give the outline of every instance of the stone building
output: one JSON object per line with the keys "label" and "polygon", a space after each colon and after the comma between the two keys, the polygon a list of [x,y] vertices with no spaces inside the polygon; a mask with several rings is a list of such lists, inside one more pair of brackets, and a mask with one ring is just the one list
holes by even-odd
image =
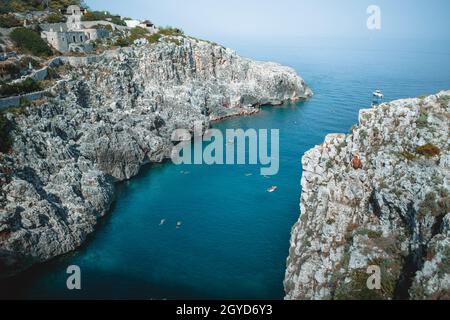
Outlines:
{"label": "stone building", "polygon": [[145,28],[151,34],[158,32],[158,28],[149,20],[142,21],[136,20],[125,20],[126,26],[117,25],[109,21],[83,21],[82,17],[87,11],[75,5],[70,5],[64,12],[67,21],[64,23],[40,24],[42,30],[41,37],[47,41],[51,46],[60,52],[65,53],[73,51],[76,52],[88,52],[92,51],[94,47],[92,42],[98,39],[104,39],[110,36],[108,29],[117,30],[128,30],[137,27]]}
{"label": "stone building", "polygon": [[[84,47],[88,49],[93,46],[80,46],[80,44],[87,44],[87,42],[92,41],[99,39],[108,37],[109,33],[106,29],[83,29],[79,30],[55,31],[52,28],[48,31],[42,31],[43,37],[48,43],[57,50],[64,53],[72,51],[71,48],[80,48]],[[79,49],[75,51],[80,51]]]}
{"label": "stone building", "polygon": [[105,29],[85,28],[82,21],[82,17],[85,12],[77,6],[69,6],[66,11],[67,22],[63,23],[45,24],[41,25],[42,31],[41,36],[53,47],[57,50],[64,53],[72,51],[81,52],[88,52],[92,50],[93,46],[87,42],[109,37],[109,32]]}
{"label": "stone building", "polygon": [[155,33],[158,32],[158,28],[150,21],[148,20],[144,20],[146,21],[142,21],[138,26],[145,29],[149,32],[151,33]]}

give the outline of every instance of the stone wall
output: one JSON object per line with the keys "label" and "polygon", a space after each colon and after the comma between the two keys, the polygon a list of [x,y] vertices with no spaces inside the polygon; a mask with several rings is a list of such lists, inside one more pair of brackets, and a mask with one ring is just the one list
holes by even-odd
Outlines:
{"label": "stone wall", "polygon": [[36,81],[41,81],[46,79],[48,74],[48,67],[44,67],[40,69],[33,72],[29,77]]}
{"label": "stone wall", "polygon": [[46,91],[38,91],[40,92],[36,92],[17,96],[11,97],[1,98],[0,101],[0,110],[3,110],[12,107],[18,107],[20,106],[22,101],[26,100],[31,101],[36,100],[40,98],[44,95]]}

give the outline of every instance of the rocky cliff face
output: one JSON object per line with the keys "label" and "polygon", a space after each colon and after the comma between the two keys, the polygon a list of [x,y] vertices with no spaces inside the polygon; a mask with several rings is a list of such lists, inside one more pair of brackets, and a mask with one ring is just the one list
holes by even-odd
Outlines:
{"label": "rocky cliff face", "polygon": [[[327,136],[324,143],[307,152],[303,158],[303,168],[301,206],[301,218],[293,229],[285,281],[286,299],[450,299],[450,222],[449,171],[450,159],[448,134],[450,115],[449,111],[450,91],[422,98],[399,100],[360,112],[360,124],[352,129],[351,135],[337,134]],[[369,290],[367,286],[367,266],[378,266],[381,271],[381,290]]]}
{"label": "rocky cliff face", "polygon": [[206,128],[210,121],[236,115],[254,113],[258,104],[277,104],[310,96],[311,92],[300,77],[291,69],[272,63],[251,61],[240,57],[233,51],[209,43],[186,38],[174,41],[163,41],[150,47],[121,49],[113,55],[105,55],[94,63],[71,68],[67,79],[60,82],[54,90],[54,97],[49,97],[38,106],[26,108],[22,113],[8,113],[7,117],[14,127],[12,134],[14,141],[11,152],[0,156],[0,275],[8,275],[34,263],[44,261],[77,248],[94,229],[97,220],[107,212],[114,198],[114,183],[135,176],[143,164],[161,161],[171,154],[170,135],[175,128],[193,128],[193,121],[203,121]]}

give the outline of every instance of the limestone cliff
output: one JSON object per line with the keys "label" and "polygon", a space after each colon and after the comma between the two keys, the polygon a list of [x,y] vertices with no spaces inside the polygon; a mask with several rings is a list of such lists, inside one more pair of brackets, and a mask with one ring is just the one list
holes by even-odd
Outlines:
{"label": "limestone cliff", "polygon": [[[293,229],[285,281],[286,299],[450,299],[450,224],[449,169],[450,159],[448,134],[450,114],[449,110],[450,90],[426,97],[393,101],[372,109],[360,111],[360,125],[354,127],[350,135],[338,134],[327,136],[324,143],[307,152],[302,159],[303,169],[300,219]],[[379,266],[381,271],[381,290],[371,290],[367,288],[367,266]]]}
{"label": "limestone cliff", "polygon": [[143,164],[162,161],[171,153],[170,135],[175,128],[193,128],[193,121],[203,121],[206,128],[211,121],[231,116],[256,112],[259,104],[279,104],[284,101],[306,98],[312,94],[304,82],[292,69],[272,63],[254,61],[240,57],[234,51],[206,42],[183,37],[145,47],[125,48],[91,59],[91,63],[74,63],[85,60],[75,58],[65,59],[73,65],[53,90],[53,96],[45,98],[38,106],[28,107],[21,112],[7,113],[6,117],[13,126],[11,151],[0,156],[0,276],[16,272],[34,263],[41,262],[76,249],[94,229],[98,219],[107,212],[114,198],[114,183],[135,176]]}

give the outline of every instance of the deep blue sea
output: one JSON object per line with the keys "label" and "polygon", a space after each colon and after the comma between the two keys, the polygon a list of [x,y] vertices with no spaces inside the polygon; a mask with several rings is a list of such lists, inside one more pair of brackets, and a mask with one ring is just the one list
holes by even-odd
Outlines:
{"label": "deep blue sea", "polygon": [[[235,128],[255,128],[280,129],[280,170],[278,175],[268,178],[259,175],[259,166],[176,166],[170,163],[145,167],[139,176],[118,186],[118,196],[113,210],[101,223],[98,230],[80,250],[33,269],[17,278],[11,280],[9,288],[3,285],[2,293],[9,297],[32,298],[113,298],[166,299],[184,298],[231,299],[283,299],[283,282],[291,228],[299,217],[300,180],[302,171],[300,159],[305,151],[322,142],[327,133],[346,132],[358,120],[358,109],[370,107],[372,91],[378,88],[384,92],[387,100],[423,95],[450,88],[450,48],[440,41],[362,40],[322,40],[287,42],[283,45],[227,43],[243,55],[251,58],[274,61],[293,67],[299,72],[316,94],[309,101],[277,107],[265,107],[255,116],[232,119],[215,125],[218,129]],[[66,268],[70,265],[79,265],[82,272],[82,291],[66,290]],[[265,190],[272,185],[278,186],[277,192],[270,193]],[[177,221],[182,221],[182,228],[176,228]],[[162,226],[158,225],[163,218],[167,222]]]}

